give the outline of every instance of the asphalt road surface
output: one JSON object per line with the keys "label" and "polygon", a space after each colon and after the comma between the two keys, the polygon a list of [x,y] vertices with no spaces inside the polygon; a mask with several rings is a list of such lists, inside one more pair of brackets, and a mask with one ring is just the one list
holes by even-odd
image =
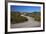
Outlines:
{"label": "asphalt road surface", "polygon": [[12,24],[11,23],[11,28],[27,28],[36,27],[40,27],[41,23],[42,22],[35,21],[34,18],[28,16],[20,15],[25,17],[28,18],[28,21],[22,23]]}

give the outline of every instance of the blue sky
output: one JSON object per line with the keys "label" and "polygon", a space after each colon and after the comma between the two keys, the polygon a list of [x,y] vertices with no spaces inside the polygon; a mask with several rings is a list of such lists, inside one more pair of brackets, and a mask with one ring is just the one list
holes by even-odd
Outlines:
{"label": "blue sky", "polygon": [[11,11],[15,11],[22,12],[39,12],[40,10],[40,6],[21,6],[11,5]]}

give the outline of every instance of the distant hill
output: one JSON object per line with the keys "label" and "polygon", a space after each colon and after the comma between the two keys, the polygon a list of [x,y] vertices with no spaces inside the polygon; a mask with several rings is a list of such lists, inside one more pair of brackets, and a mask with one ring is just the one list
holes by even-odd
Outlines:
{"label": "distant hill", "polygon": [[41,13],[39,12],[32,12],[32,14],[39,15],[39,17]]}
{"label": "distant hill", "polygon": [[33,12],[31,13],[27,12],[23,12],[15,11],[11,11],[11,13],[19,13],[27,15],[31,15],[30,16],[33,14],[40,16],[41,13],[39,12]]}

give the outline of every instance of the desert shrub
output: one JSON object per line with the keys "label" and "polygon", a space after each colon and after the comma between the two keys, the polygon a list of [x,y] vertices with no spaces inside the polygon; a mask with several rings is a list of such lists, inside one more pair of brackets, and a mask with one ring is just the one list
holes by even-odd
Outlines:
{"label": "desert shrub", "polygon": [[37,21],[40,21],[41,20],[40,16],[36,16],[33,18]]}
{"label": "desert shrub", "polygon": [[31,17],[33,17],[35,21],[40,21],[41,20],[40,13],[41,12],[33,12]]}
{"label": "desert shrub", "polygon": [[19,13],[15,13],[14,15],[14,12],[11,16],[11,23],[14,23],[12,24],[17,23],[21,23],[27,21],[29,20],[25,17],[19,15],[22,15]]}
{"label": "desert shrub", "polygon": [[18,17],[16,17],[13,19],[14,23],[19,23],[29,20],[27,18],[20,16]]}
{"label": "desert shrub", "polygon": [[32,17],[35,17],[35,14],[32,14]]}
{"label": "desert shrub", "polygon": [[27,18],[20,16],[16,18],[15,19],[16,24],[17,23],[27,21]]}

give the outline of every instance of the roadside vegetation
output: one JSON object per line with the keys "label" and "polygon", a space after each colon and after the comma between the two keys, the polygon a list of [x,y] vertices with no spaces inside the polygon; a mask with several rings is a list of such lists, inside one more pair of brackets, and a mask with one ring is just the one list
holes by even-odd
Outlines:
{"label": "roadside vegetation", "polygon": [[32,17],[33,17],[35,21],[40,21],[41,20],[40,13],[41,12],[34,12],[32,13]]}
{"label": "roadside vegetation", "polygon": [[22,23],[29,20],[28,19],[28,18],[21,16],[21,14],[23,14],[27,16],[34,18],[35,21],[39,21],[39,23],[41,19],[40,14],[40,12],[38,12],[26,13],[24,14],[25,13],[15,12],[11,12],[11,22],[12,24],[17,23]]}
{"label": "roadside vegetation", "polygon": [[39,21],[40,23],[41,17],[40,16],[40,12],[34,12],[30,13],[27,13],[26,16],[30,16],[30,17],[34,18],[35,21]]}
{"label": "roadside vegetation", "polygon": [[12,24],[17,23],[21,23],[29,20],[25,17],[21,16],[21,13],[17,12],[12,12],[11,15],[11,22]]}

